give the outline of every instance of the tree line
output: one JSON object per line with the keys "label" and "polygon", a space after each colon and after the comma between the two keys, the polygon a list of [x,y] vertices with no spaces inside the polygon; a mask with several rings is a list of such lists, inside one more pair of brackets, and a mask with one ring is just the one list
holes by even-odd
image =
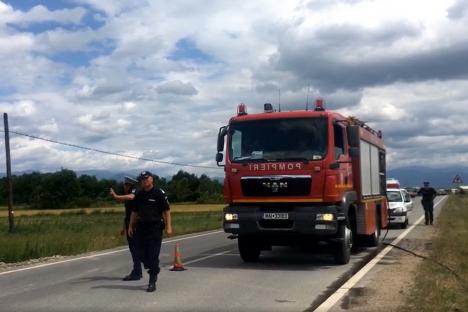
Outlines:
{"label": "tree line", "polygon": [[[36,172],[19,175],[13,175],[12,179],[13,187],[13,205],[20,205],[35,209],[50,209],[77,208],[96,207],[108,205],[116,202],[109,195],[109,188],[114,188],[119,194],[123,193],[122,181],[117,181],[113,179],[99,179],[94,176],[86,175],[77,175],[73,170],[64,169],[53,173],[44,173]],[[168,179],[155,176],[155,184],[165,190],[170,202],[223,203],[223,187],[222,183],[203,174],[199,177],[181,170]],[[0,179],[0,205],[7,205],[7,197],[8,193],[6,176]]]}

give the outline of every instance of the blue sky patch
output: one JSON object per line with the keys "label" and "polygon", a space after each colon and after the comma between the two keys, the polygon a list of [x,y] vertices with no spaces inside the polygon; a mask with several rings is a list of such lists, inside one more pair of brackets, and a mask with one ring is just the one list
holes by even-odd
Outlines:
{"label": "blue sky patch", "polygon": [[0,98],[12,95],[16,93],[16,88],[12,86],[8,86],[2,85],[4,86],[0,86]]}
{"label": "blue sky patch", "polygon": [[76,7],[76,5],[74,5],[68,0],[61,0],[47,1],[46,4],[44,0],[6,0],[5,2],[10,5],[15,9],[23,11],[28,11],[32,8],[36,6],[41,5],[48,8],[50,10],[57,10]]}
{"label": "blue sky patch", "polygon": [[64,29],[70,31],[76,31],[84,28],[84,25],[76,25],[59,23],[54,21],[46,21],[48,22],[34,23],[25,25],[19,24],[14,24],[8,23],[8,27],[9,26],[16,30],[20,32],[26,32],[36,34],[38,34],[59,28]]}
{"label": "blue sky patch", "polygon": [[62,52],[55,54],[50,58],[55,62],[64,63],[75,67],[84,66],[85,66],[89,65],[90,61],[99,55],[96,53],[91,52],[87,52],[65,51],[67,52]]}
{"label": "blue sky patch", "polygon": [[215,61],[213,57],[199,49],[196,44],[192,39],[188,38],[183,38],[178,41],[174,50],[169,54],[168,59],[175,61],[184,60],[189,60],[194,61],[200,63],[211,63]]}
{"label": "blue sky patch", "polygon": [[74,31],[88,28],[95,30],[105,25],[105,16],[100,12],[86,5],[74,6],[69,2],[59,1],[55,1],[45,4],[35,0],[28,0],[26,1],[13,1],[8,3],[16,10],[20,10],[24,12],[27,12],[37,5],[43,5],[50,11],[66,9],[72,9],[80,7],[86,10],[86,12],[79,24],[65,23],[54,21],[35,22],[26,24],[7,24],[11,27],[19,31],[28,32],[36,34],[55,29],[59,27],[70,31]]}
{"label": "blue sky patch", "polygon": [[88,45],[85,51],[64,51],[50,55],[44,55],[41,53],[37,54],[46,57],[55,62],[62,63],[75,67],[88,66],[92,60],[100,56],[107,55],[112,53],[116,46],[116,41],[108,39],[100,42],[94,42]]}

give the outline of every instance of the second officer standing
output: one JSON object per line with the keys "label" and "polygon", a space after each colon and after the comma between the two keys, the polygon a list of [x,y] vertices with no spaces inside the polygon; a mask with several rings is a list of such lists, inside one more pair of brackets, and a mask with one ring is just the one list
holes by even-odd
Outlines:
{"label": "second officer standing", "polygon": [[143,171],[138,178],[141,184],[142,188],[136,195],[134,201],[134,211],[132,212],[130,224],[128,230],[130,237],[134,234],[132,225],[136,225],[135,236],[140,259],[148,270],[149,280],[146,292],[155,292],[157,277],[160,271],[159,264],[159,257],[162,241],[162,234],[164,227],[168,236],[172,235],[172,224],[169,204],[164,191],[154,185],[154,179],[152,174],[148,171]]}
{"label": "second officer standing", "polygon": [[123,278],[124,281],[129,281],[138,280],[142,278],[141,262],[138,257],[137,246],[134,238],[129,236],[128,229],[130,221],[131,214],[133,210],[134,204],[133,198],[135,198],[136,190],[135,185],[137,181],[125,175],[124,179],[124,183],[123,187],[124,191],[124,195],[118,195],[111,187],[110,193],[113,198],[119,201],[123,201],[125,206],[125,213],[124,226],[121,234],[126,234],[127,240],[133,263],[133,267],[132,271],[128,275]]}

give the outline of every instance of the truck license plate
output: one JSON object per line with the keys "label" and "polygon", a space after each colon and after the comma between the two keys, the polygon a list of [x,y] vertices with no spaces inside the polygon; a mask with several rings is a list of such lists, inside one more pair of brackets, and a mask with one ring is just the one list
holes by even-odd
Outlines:
{"label": "truck license plate", "polygon": [[277,213],[265,213],[263,214],[263,218],[269,220],[285,220],[289,219],[289,217],[288,213],[281,213],[275,212]]}

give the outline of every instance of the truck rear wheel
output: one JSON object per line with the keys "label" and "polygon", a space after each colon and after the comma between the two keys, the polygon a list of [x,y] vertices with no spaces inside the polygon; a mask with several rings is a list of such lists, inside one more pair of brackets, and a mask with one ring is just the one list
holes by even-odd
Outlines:
{"label": "truck rear wheel", "polygon": [[380,214],[376,213],[376,224],[374,232],[370,235],[365,235],[367,246],[371,247],[375,247],[377,246],[379,242],[380,232],[380,224],[379,215]]}
{"label": "truck rear wheel", "polygon": [[254,238],[246,236],[239,236],[238,241],[238,246],[239,252],[241,257],[244,262],[254,262],[258,261],[261,251],[260,246],[256,241]]}
{"label": "truck rear wheel", "polygon": [[345,264],[349,263],[351,251],[353,238],[352,237],[352,231],[345,224],[341,224],[339,230],[339,241],[335,244],[334,259],[335,264]]}

